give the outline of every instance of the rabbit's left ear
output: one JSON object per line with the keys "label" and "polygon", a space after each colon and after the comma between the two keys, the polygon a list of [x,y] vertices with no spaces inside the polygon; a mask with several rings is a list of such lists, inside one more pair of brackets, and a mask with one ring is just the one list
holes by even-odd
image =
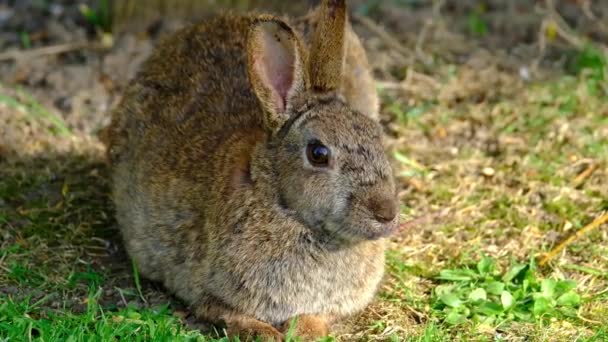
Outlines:
{"label": "rabbit's left ear", "polygon": [[263,17],[255,22],[249,32],[247,51],[247,66],[249,78],[253,89],[264,110],[264,120],[266,128],[271,132],[276,132],[289,118],[286,113],[291,104],[292,99],[305,91],[306,83],[301,45],[293,30],[283,21],[270,17]]}

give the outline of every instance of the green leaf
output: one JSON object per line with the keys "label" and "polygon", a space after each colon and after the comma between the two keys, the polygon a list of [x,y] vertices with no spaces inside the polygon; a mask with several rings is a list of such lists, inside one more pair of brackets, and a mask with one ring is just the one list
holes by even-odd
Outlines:
{"label": "green leaf", "polygon": [[514,316],[518,319],[522,321],[531,321],[532,317],[529,311],[522,308],[518,308],[516,307],[513,312]]}
{"label": "green leaf", "polygon": [[479,331],[479,332],[488,331],[490,330],[492,325],[497,321],[496,317],[494,316],[487,317],[487,316],[478,315],[477,317],[477,321],[480,325],[475,329]]}
{"label": "green leaf", "polygon": [[603,80],[605,75],[604,73],[606,68],[608,68],[608,61],[603,53],[599,50],[592,46],[588,46],[580,52],[577,59],[576,58],[575,70],[578,74],[584,70],[588,70],[591,71],[591,74],[594,79]]}
{"label": "green leaf", "polygon": [[131,319],[141,319],[141,314],[135,311],[131,310],[129,311],[127,311],[126,316]]}
{"label": "green leaf", "polygon": [[24,49],[30,49],[32,45],[30,35],[27,33],[29,32],[22,31],[20,34],[21,43]]}
{"label": "green leaf", "polygon": [[504,291],[501,293],[501,297],[500,297],[502,305],[504,309],[508,309],[512,307],[514,302],[513,297],[510,292],[506,291]]}
{"label": "green leaf", "polygon": [[569,291],[561,295],[557,300],[557,305],[562,306],[567,306],[574,307],[580,305],[581,301],[581,299],[579,295],[573,291]]}
{"label": "green leaf", "polygon": [[533,310],[533,314],[536,316],[540,316],[548,312],[552,309],[550,301],[546,298],[542,296],[537,296],[537,298],[535,298]]}
{"label": "green leaf", "polygon": [[480,274],[484,275],[488,274],[492,272],[494,268],[494,262],[492,258],[485,256],[477,263],[477,269]]}
{"label": "green leaf", "polygon": [[501,294],[505,288],[505,284],[502,282],[496,281],[492,281],[484,285],[487,292],[494,295],[501,295]]}
{"label": "green leaf", "polygon": [[460,313],[456,310],[451,310],[445,318],[445,322],[452,325],[456,325],[461,323],[465,321],[466,317],[462,314]]}
{"label": "green leaf", "polygon": [[473,302],[478,302],[487,300],[487,295],[486,291],[482,288],[476,288],[476,289],[472,291],[469,295],[469,300]]}
{"label": "green leaf", "polygon": [[446,305],[450,307],[456,308],[461,306],[462,305],[462,301],[458,298],[458,296],[452,293],[445,293],[440,296],[440,301],[442,302]]}
{"label": "green leaf", "polygon": [[522,282],[521,288],[524,295],[527,293],[530,287],[530,281],[528,279],[524,279]]}
{"label": "green leaf", "polygon": [[565,293],[570,291],[576,288],[576,282],[572,280],[561,280],[557,282],[557,283],[555,291],[558,296]]}
{"label": "green leaf", "polygon": [[456,286],[451,284],[443,284],[437,286],[434,291],[437,296],[439,297],[444,294],[453,292]]}
{"label": "green leaf", "polygon": [[553,298],[555,294],[555,290],[557,285],[557,281],[554,279],[544,279],[541,284],[541,291],[542,295],[546,298]]}
{"label": "green leaf", "polygon": [[458,269],[452,270],[448,269],[446,270],[442,270],[437,278],[438,279],[450,281],[456,281],[469,282],[476,278],[477,274],[473,271],[469,269]]}
{"label": "green leaf", "polygon": [[486,316],[496,316],[501,315],[504,311],[502,306],[496,303],[492,302],[486,302],[481,305],[475,309],[476,312],[482,314]]}
{"label": "green leaf", "polygon": [[529,274],[533,277],[535,272],[536,272],[538,268],[536,262],[536,260],[534,256],[530,256],[528,264],[530,272],[532,272]]}
{"label": "green leaf", "polygon": [[526,264],[518,264],[511,266],[511,267],[505,274],[502,278],[503,282],[507,283],[511,282],[516,278],[523,272],[525,272],[526,269],[527,271],[528,265]]}
{"label": "green leaf", "polygon": [[486,22],[484,20],[478,12],[471,12],[473,13],[469,14],[468,21],[469,30],[473,33],[481,36],[485,35],[488,29]]}

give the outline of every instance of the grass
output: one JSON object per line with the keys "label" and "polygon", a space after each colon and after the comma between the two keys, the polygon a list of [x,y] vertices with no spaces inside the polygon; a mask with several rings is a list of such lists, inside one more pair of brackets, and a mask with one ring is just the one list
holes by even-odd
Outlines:
{"label": "grass", "polygon": [[77,314],[62,310],[50,310],[42,308],[48,297],[33,302],[30,297],[16,302],[11,298],[1,298],[0,311],[0,331],[4,339],[9,341],[30,340],[53,341],[80,341],[89,340],[93,337],[101,341],[121,340],[136,341],[209,341],[213,339],[202,336],[199,332],[192,330],[186,330],[180,323],[178,318],[172,315],[167,306],[155,308],[138,309],[129,307],[116,311],[106,310],[96,302],[100,291],[91,293],[87,299],[87,306],[84,312]]}
{"label": "grass", "polygon": [[99,0],[96,7],[92,8],[85,4],[81,4],[79,8],[81,14],[90,25],[98,30],[102,32],[110,32],[112,28],[112,15],[111,4],[109,0]]}
{"label": "grass", "polygon": [[526,264],[517,263],[508,268],[504,273],[497,272],[494,260],[488,257],[483,257],[474,268],[446,269],[442,270],[437,279],[446,282],[433,289],[433,306],[435,310],[448,324],[457,325],[471,320],[475,323],[492,326],[496,329],[505,329],[501,325],[519,321],[528,322],[540,321],[545,317],[559,318],[564,317],[573,318],[581,302],[581,296],[574,290],[576,282],[569,280],[544,279],[540,280],[536,278],[537,269],[534,260]]}
{"label": "grass", "polygon": [[49,126],[48,131],[55,135],[60,135],[69,136],[71,133],[70,129],[68,128],[62,118],[56,115],[47,109],[37,101],[36,101],[32,95],[23,89],[19,88],[14,91],[15,95],[14,96],[3,94],[5,91],[5,87],[0,82],[0,103],[14,110],[24,112],[30,120],[38,120],[48,124]]}
{"label": "grass", "polygon": [[[577,242],[548,268],[538,269],[530,259],[543,255],[560,240],[589,223],[606,210],[605,167],[578,189],[574,180],[591,162],[606,165],[608,157],[608,134],[605,130],[607,107],[590,82],[596,75],[582,72],[575,76],[563,76],[550,81],[523,86],[520,97],[501,99],[497,102],[468,105],[468,111],[437,105],[416,116],[408,116],[405,126],[397,129],[411,141],[427,140],[422,143],[403,144],[395,158],[402,168],[402,180],[410,184],[408,207],[414,216],[427,217],[423,233],[415,232],[396,244],[396,248],[415,254],[415,248],[427,249],[423,256],[408,257],[403,254],[389,254],[389,270],[395,281],[384,300],[405,300],[428,319],[450,332],[450,337],[485,338],[527,336],[535,340],[603,340],[606,336],[606,316],[607,264],[604,232],[597,231]],[[431,280],[418,294],[411,289],[417,287],[403,279],[421,277]],[[488,151],[481,139],[499,136],[500,152]],[[478,125],[472,136],[462,136],[462,121]],[[412,130],[422,126],[435,127],[434,136],[424,137]],[[434,141],[453,147],[452,151],[436,147]],[[418,160],[422,167],[412,165],[411,159]],[[420,169],[435,170],[421,174]],[[489,167],[493,172],[483,173]]]}
{"label": "grass", "polygon": [[[383,115],[391,136],[397,177],[402,186],[401,197],[405,231],[392,239],[387,256],[387,276],[375,300],[366,311],[342,324],[327,341],[451,341],[455,340],[608,341],[608,237],[605,225],[576,241],[544,267],[535,262],[565,238],[608,210],[608,108],[607,61],[592,44],[581,50],[569,50],[565,60],[544,79],[523,82],[515,72],[492,67],[474,68],[464,63],[436,58],[431,78],[436,82],[432,92],[421,89],[383,89]],[[136,265],[130,263],[121,245],[109,196],[107,168],[100,158],[98,141],[58,153],[50,145],[44,152],[29,153],[25,142],[15,148],[23,153],[14,158],[3,158],[0,140],[0,340],[78,341],[82,340],[223,341],[214,329],[196,322],[185,307],[157,285],[139,277]],[[39,135],[58,143],[78,138],[80,133],[28,94],[3,86],[0,98],[0,120],[23,114],[24,120],[11,121],[9,131],[34,130],[30,143],[36,144]],[[489,39],[493,33],[485,11],[477,7],[463,16],[465,34],[476,39]],[[103,27],[102,13],[89,10],[88,21]],[[360,12],[380,11],[381,2],[372,2]]]}

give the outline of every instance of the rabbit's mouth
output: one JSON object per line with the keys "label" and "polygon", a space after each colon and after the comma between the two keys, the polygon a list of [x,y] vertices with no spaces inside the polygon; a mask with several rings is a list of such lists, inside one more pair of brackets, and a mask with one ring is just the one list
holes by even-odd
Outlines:
{"label": "rabbit's mouth", "polygon": [[361,219],[348,220],[348,219],[341,223],[337,223],[330,220],[324,222],[323,229],[352,242],[358,241],[375,240],[388,237],[393,234],[398,230],[398,220],[397,217],[389,222],[381,223],[374,219],[361,220]]}

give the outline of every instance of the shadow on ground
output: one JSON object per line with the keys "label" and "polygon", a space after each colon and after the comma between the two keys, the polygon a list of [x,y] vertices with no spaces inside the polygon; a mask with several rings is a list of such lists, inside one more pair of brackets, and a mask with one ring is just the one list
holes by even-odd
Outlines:
{"label": "shadow on ground", "polygon": [[37,303],[49,310],[80,312],[86,311],[88,299],[92,292],[99,292],[97,302],[104,310],[118,310],[125,307],[151,308],[169,303],[175,315],[186,319],[190,326],[205,330],[210,328],[195,321],[181,302],[168,296],[160,284],[141,279],[139,286],[130,261],[122,245],[120,234],[113,216],[113,206],[110,195],[108,167],[101,158],[88,155],[68,154],[57,154],[18,158],[12,157],[0,161],[0,258],[3,266],[0,272],[0,295],[9,295],[15,300],[30,298],[30,303]]}

